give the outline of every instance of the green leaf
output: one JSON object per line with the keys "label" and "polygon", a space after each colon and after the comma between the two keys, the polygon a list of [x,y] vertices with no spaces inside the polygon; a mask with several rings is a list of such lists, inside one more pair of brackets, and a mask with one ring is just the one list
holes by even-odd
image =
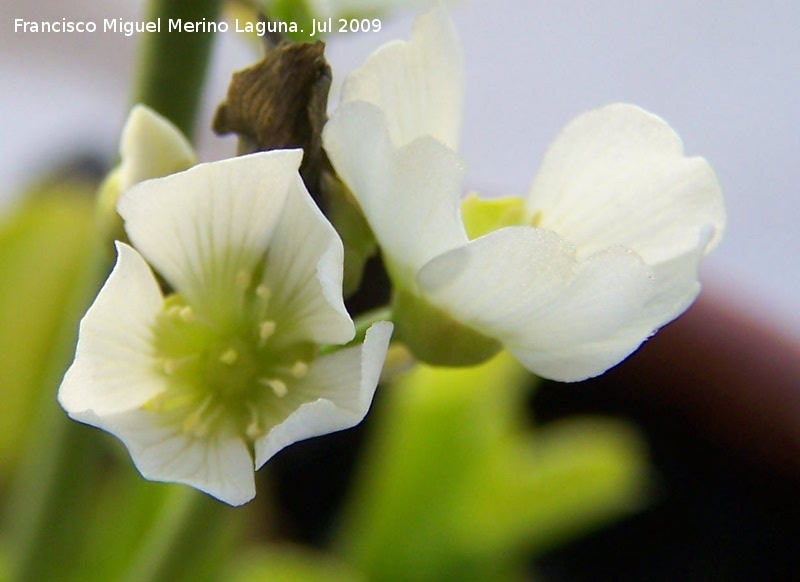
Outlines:
{"label": "green leaf", "polygon": [[0,381],[4,387],[3,430],[0,435],[6,460],[16,468],[3,511],[3,533],[11,554],[13,579],[62,579],[81,535],[76,520],[92,502],[86,492],[91,483],[91,471],[97,467],[87,436],[89,429],[72,424],[56,402],[57,387],[74,351],[78,321],[96,290],[106,264],[100,258],[96,244],[93,201],[94,184],[63,180],[40,187],[9,215],[0,228],[0,265],[5,275],[0,286],[0,308],[5,325],[0,328]]}
{"label": "green leaf", "polygon": [[79,312],[69,309],[76,287],[84,283],[82,279],[94,240],[93,186],[77,183],[68,183],[55,186],[26,201],[12,211],[0,225],[0,304],[0,384],[3,388],[3,404],[0,408],[0,468],[9,469],[26,453],[25,444],[30,440],[32,416],[39,398],[55,398],[54,386],[47,387],[51,392],[42,394],[42,385],[49,361],[56,346],[57,330],[69,320],[76,324]]}
{"label": "green leaf", "polygon": [[461,369],[433,368],[421,365],[396,384],[384,390],[385,400],[378,405],[373,446],[367,453],[338,540],[345,556],[372,580],[476,580],[521,578],[526,557],[579,535],[637,507],[643,502],[647,479],[646,460],[638,434],[625,424],[600,420],[571,421],[538,430],[526,424],[524,396],[531,377],[505,352],[479,367]]}
{"label": "green leaf", "polygon": [[507,398],[527,375],[509,355],[502,354],[480,367],[465,369],[449,369],[420,366],[398,383],[384,390],[383,408],[374,412],[378,417],[374,425],[379,430],[360,472],[360,477],[339,538],[345,556],[370,579],[391,580],[467,580],[493,579],[508,566],[502,558],[487,561],[477,557],[461,544],[453,529],[459,525],[452,519],[459,511],[458,493],[480,471],[489,446],[496,441],[508,420]]}
{"label": "green leaf", "polygon": [[648,467],[644,447],[638,434],[623,422],[592,418],[565,420],[516,439],[496,449],[489,459],[483,475],[467,486],[462,496],[462,543],[483,552],[501,552],[515,548],[538,554],[576,538],[617,518],[641,508],[647,500]]}

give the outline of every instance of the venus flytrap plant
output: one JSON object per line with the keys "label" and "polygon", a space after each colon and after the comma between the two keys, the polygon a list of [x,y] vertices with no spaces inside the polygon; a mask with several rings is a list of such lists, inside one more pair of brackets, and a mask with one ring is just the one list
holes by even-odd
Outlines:
{"label": "venus flytrap plant", "polygon": [[504,346],[530,370],[551,380],[574,381],[597,375],[624,359],[655,331],[682,313],[698,294],[697,268],[703,256],[719,242],[725,221],[722,197],[715,175],[705,159],[684,157],[680,139],[662,120],[632,105],[611,105],[587,112],[568,124],[549,149],[527,197],[495,202],[468,201],[466,210],[472,233],[483,235],[471,240],[460,209],[464,163],[457,152],[463,97],[463,60],[455,29],[441,5],[417,19],[409,42],[393,42],[380,48],[344,81],[341,103],[324,130],[323,143],[336,170],[357,199],[379,243],[395,288],[394,315],[398,335],[421,360],[436,364],[463,365],[481,362]]}
{"label": "venus flytrap plant", "polygon": [[[363,344],[320,355],[319,345],[349,343],[356,331],[342,301],[342,247],[339,237],[311,200],[297,172],[303,154],[298,150],[277,150],[197,166],[180,173],[136,185],[121,196],[118,209],[133,247],[117,242],[117,264],[81,324],[75,359],[59,390],[59,401],[72,418],[106,430],[124,441],[138,469],[147,479],[187,483],[232,505],[244,504],[255,495],[253,472],[284,447],[298,440],[354,426],[366,415],[377,383],[391,333],[391,324],[378,322],[368,330]],[[150,265],[163,277],[172,292],[164,296]]]}

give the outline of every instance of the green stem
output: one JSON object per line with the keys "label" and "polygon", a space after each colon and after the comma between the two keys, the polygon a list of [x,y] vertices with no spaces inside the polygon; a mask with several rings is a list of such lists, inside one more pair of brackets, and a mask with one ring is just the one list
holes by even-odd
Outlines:
{"label": "green stem", "polygon": [[134,101],[149,106],[171,120],[188,138],[192,136],[214,36],[214,32],[186,32],[175,30],[170,31],[170,22],[180,19],[182,23],[217,23],[224,0],[150,0],[146,20],[160,22],[160,32],[143,33]]}
{"label": "green stem", "polygon": [[174,582],[180,580],[213,579],[212,569],[224,567],[225,561],[219,553],[228,548],[231,537],[238,533],[239,513],[227,506],[187,487],[174,487],[161,512],[123,578],[123,582]]}

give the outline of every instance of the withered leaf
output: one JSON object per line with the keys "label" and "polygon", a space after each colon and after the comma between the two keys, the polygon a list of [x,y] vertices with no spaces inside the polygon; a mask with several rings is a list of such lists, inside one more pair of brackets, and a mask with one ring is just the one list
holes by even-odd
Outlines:
{"label": "withered leaf", "polygon": [[303,148],[305,153],[300,172],[309,190],[320,204],[320,176],[328,161],[321,147],[321,131],[327,119],[326,111],[331,79],[331,69],[324,56],[325,43],[298,43],[282,42],[269,50],[259,63],[235,73],[229,86],[226,100],[217,108],[212,129],[219,135],[234,133],[239,135],[239,154],[282,148]]}

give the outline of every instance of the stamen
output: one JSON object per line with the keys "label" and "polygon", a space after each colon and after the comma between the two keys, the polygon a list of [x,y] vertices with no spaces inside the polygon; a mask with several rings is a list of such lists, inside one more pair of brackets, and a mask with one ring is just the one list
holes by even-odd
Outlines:
{"label": "stamen", "polygon": [[249,440],[254,441],[263,434],[263,430],[260,425],[257,421],[252,421],[247,427],[245,431],[246,435]]}
{"label": "stamen", "polygon": [[245,270],[240,270],[237,274],[235,279],[237,287],[238,287],[242,290],[248,289],[251,283],[252,278],[250,273]]}
{"label": "stamen", "polygon": [[219,361],[225,364],[229,365],[233,365],[238,359],[239,354],[234,348],[230,348],[222,353],[219,358]]}
{"label": "stamen", "polygon": [[192,323],[195,319],[194,311],[191,306],[187,305],[179,309],[178,315],[184,323]]}
{"label": "stamen", "polygon": [[258,383],[264,386],[271,388],[275,395],[280,398],[284,397],[288,392],[288,388],[285,382],[277,378],[273,379],[268,379],[262,378],[258,380]]}
{"label": "stamen", "polygon": [[161,361],[161,367],[163,372],[167,375],[173,375],[180,367],[189,362],[198,358],[198,354],[193,354],[178,358],[163,358]]}
{"label": "stamen", "polygon": [[259,326],[259,347],[263,347],[264,343],[275,333],[276,327],[276,321],[267,320],[260,323]]}
{"label": "stamen", "polygon": [[175,318],[179,318],[181,314],[182,309],[180,305],[172,305],[167,309],[166,313],[168,317]]}
{"label": "stamen", "polygon": [[293,377],[299,379],[304,377],[308,373],[309,367],[308,363],[298,360],[292,367],[290,372]]}
{"label": "stamen", "polygon": [[252,441],[253,441],[264,434],[263,428],[260,423],[258,414],[255,408],[252,404],[248,404],[248,408],[251,416],[251,420],[245,430],[246,437]]}
{"label": "stamen", "polygon": [[255,292],[256,296],[257,296],[264,301],[268,301],[271,297],[271,291],[265,284],[261,284],[256,287]]}
{"label": "stamen", "polygon": [[208,433],[209,425],[214,415],[204,421],[202,417],[211,402],[212,397],[208,395],[198,408],[186,417],[182,425],[183,431],[191,436],[198,438],[205,437]]}
{"label": "stamen", "polygon": [[196,438],[202,438],[208,434],[208,423],[203,421],[201,416],[198,412],[194,412],[185,418],[182,426],[184,433]]}

